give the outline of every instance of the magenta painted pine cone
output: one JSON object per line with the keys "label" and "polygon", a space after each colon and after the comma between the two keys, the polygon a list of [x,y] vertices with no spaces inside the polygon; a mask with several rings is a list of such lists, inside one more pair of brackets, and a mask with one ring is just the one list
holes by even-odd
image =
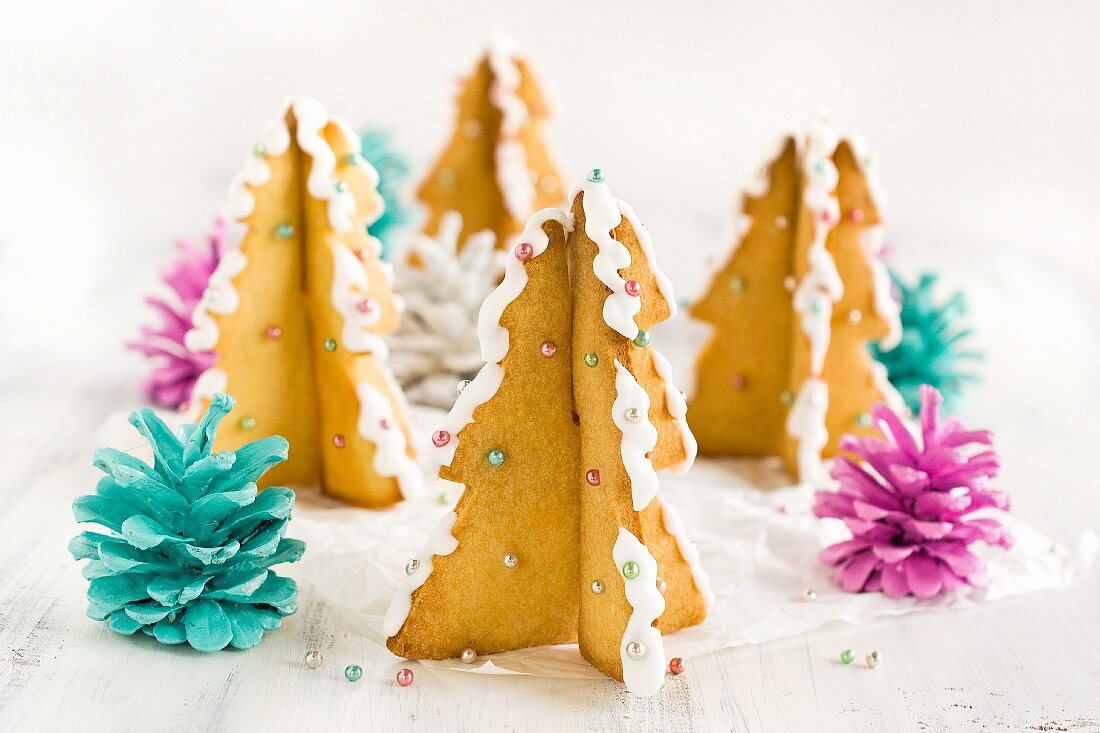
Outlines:
{"label": "magenta painted pine cone", "polygon": [[189,399],[194,383],[202,372],[214,364],[215,358],[212,352],[191,352],[185,345],[184,336],[192,326],[191,315],[202,296],[211,275],[229,246],[227,228],[219,217],[208,234],[206,248],[201,248],[189,239],[181,237],[176,243],[182,255],[168,264],[161,272],[161,279],[176,295],[172,300],[151,296],[145,300],[159,315],[160,325],[156,327],[142,327],[140,341],[129,344],[130,348],[140,351],[152,362],[151,372],[142,380],[142,387],[153,402],[166,407],[178,407]]}
{"label": "magenta painted pine cone", "polygon": [[842,520],[854,537],[822,550],[820,561],[836,568],[835,580],[847,592],[880,591],[890,596],[913,595],[923,599],[966,586],[985,586],[990,578],[983,561],[969,549],[977,540],[1008,549],[1013,541],[996,517],[972,515],[982,509],[1008,510],[1010,501],[1006,493],[989,487],[989,483],[1000,466],[989,431],[967,431],[956,418],[939,421],[937,412],[943,398],[935,388],[921,386],[920,435],[912,435],[899,416],[881,403],[872,407],[872,416],[884,437],[843,436],[839,448],[861,460],[858,464],[845,456],[837,457],[830,475],[840,482],[839,492],[816,492],[814,514]]}

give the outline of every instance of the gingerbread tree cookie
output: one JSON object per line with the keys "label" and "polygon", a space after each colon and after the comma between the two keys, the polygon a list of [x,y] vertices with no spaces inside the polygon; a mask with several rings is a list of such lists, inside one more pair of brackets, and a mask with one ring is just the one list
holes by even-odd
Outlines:
{"label": "gingerbread tree cookie", "polygon": [[366,229],[383,211],[375,170],[359,156],[359,139],[344,120],[330,116],[314,99],[302,98],[289,103],[267,126],[230,190],[225,219],[237,224],[237,244],[225,254],[193,315],[194,328],[187,334],[188,349],[214,351],[217,360],[196,383],[191,410],[203,410],[214,392],[227,392],[236,398],[241,419],[219,431],[217,450],[233,449],[250,440],[256,430],[286,436],[291,446],[289,461],[268,474],[270,484],[321,485],[327,493],[353,504],[384,507],[421,490],[422,479],[415,463],[407,407],[386,363],[387,350],[381,335],[397,328],[399,305],[391,290],[392,273],[379,259],[379,243]]}
{"label": "gingerbread tree cookie", "polygon": [[690,314],[715,326],[715,333],[699,355],[696,393],[692,401],[691,423],[704,453],[759,456],[782,455],[790,472],[808,483],[822,479],[821,457],[835,455],[841,433],[862,433],[870,428],[868,408],[880,400],[896,402],[897,395],[867,351],[868,342],[893,342],[899,334],[898,307],[891,297],[889,278],[879,256],[882,243],[881,209],[884,201],[873,166],[858,141],[839,141],[825,118],[816,117],[803,140],[785,138],[776,157],[766,165],[757,184],[744,193],[740,237],[735,249]]}
{"label": "gingerbread tree cookie", "polygon": [[514,49],[506,39],[496,39],[479,60],[471,74],[461,82],[457,100],[457,124],[449,142],[417,191],[417,198],[426,206],[428,216],[423,233],[435,237],[447,213],[453,210],[461,215],[460,249],[469,236],[486,230],[494,232],[498,248],[510,249],[531,213],[544,207],[562,204],[565,194],[548,140],[546,129],[551,110],[530,58]]}
{"label": "gingerbread tree cookie", "polygon": [[420,555],[406,565],[406,576],[386,616],[384,630],[394,653],[415,658],[472,658],[476,655],[546,644],[579,641],[581,653],[596,667],[642,696],[654,693],[662,686],[666,665],[661,634],[702,621],[712,597],[706,575],[674,509],[658,497],[657,469],[687,470],[694,458],[695,445],[685,419],[686,402],[669,380],[669,363],[649,345],[649,329],[675,312],[669,283],[653,264],[651,242],[629,206],[613,198],[596,170],[575,194],[571,213],[549,208],[533,215],[509,258],[504,281],[483,304],[479,329],[485,366],[463,392],[433,439],[443,478],[466,485],[460,503],[434,529]]}

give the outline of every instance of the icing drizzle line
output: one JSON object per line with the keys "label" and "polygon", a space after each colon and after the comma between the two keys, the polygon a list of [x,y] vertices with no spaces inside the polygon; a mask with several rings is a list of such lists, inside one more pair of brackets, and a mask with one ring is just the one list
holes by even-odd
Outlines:
{"label": "icing drizzle line", "polygon": [[[648,549],[627,529],[621,527],[612,550],[612,557],[624,583],[626,598],[632,610],[620,643],[620,651],[624,683],[631,692],[644,697],[652,695],[660,690],[664,682],[666,659],[661,632],[652,625],[665,609],[664,597],[657,588],[658,565]],[[635,578],[629,580],[622,575],[622,568],[628,562],[635,562],[640,570]],[[627,649],[632,644],[642,644],[641,654],[630,655]]]}
{"label": "icing drizzle line", "polygon": [[415,570],[400,580],[397,591],[386,612],[383,623],[383,632],[388,637],[396,636],[404,625],[412,606],[412,594],[426,582],[432,571],[435,556],[447,556],[456,550],[460,542],[451,534],[458,515],[453,511],[445,514],[433,528],[416,560]]}
{"label": "icing drizzle line", "polygon": [[639,329],[633,318],[641,311],[641,298],[628,295],[624,280],[618,272],[631,264],[631,256],[626,246],[612,237],[611,233],[626,217],[634,231],[656,281],[658,289],[668,305],[671,317],[676,316],[677,308],[670,280],[656,266],[652,242],[647,230],[638,220],[633,208],[628,204],[612,197],[606,183],[585,181],[570,198],[574,200],[578,192],[583,193],[583,209],[585,213],[585,233],[599,247],[593,262],[593,270],[599,280],[612,291],[604,302],[603,317],[608,326],[632,341],[637,336]]}
{"label": "icing drizzle line", "polygon": [[[614,363],[616,375],[615,380],[616,396],[612,406],[612,419],[617,428],[622,432],[621,445],[621,458],[630,480],[633,506],[635,511],[643,511],[657,494],[659,483],[648,454],[657,445],[658,431],[648,418],[650,399],[647,393],[628,370],[615,358]],[[633,409],[638,411],[638,420],[627,420],[626,412]]]}
{"label": "icing drizzle line", "polygon": [[697,456],[698,447],[697,442],[686,420],[687,404],[684,396],[674,383],[671,364],[663,354],[651,347],[654,366],[658,375],[664,382],[666,393],[666,403],[669,413],[677,422],[685,453],[685,459],[678,464],[671,466],[667,469],[670,474],[676,476],[685,474],[692,466]]}

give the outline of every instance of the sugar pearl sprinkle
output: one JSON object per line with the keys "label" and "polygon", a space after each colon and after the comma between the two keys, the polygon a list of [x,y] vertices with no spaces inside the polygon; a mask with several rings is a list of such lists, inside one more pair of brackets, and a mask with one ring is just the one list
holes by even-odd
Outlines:
{"label": "sugar pearl sprinkle", "polygon": [[408,687],[414,682],[414,674],[409,668],[402,668],[397,673],[395,678],[398,684],[403,687]]}
{"label": "sugar pearl sprinkle", "polygon": [[487,453],[487,460],[492,467],[500,467],[505,461],[505,455],[502,450],[494,448]]}
{"label": "sugar pearl sprinkle", "polygon": [[555,342],[548,340],[541,342],[540,351],[543,357],[550,358],[556,354],[557,348]]}
{"label": "sugar pearl sprinkle", "polygon": [[596,595],[602,594],[604,590],[604,585],[601,580],[597,579],[592,581],[591,586],[591,592]]}
{"label": "sugar pearl sprinkle", "polygon": [[518,559],[516,555],[510,553],[503,556],[503,565],[508,569],[514,569],[518,563]]}
{"label": "sugar pearl sprinkle", "polygon": [[587,367],[593,368],[597,366],[598,362],[598,355],[593,352],[587,352],[584,356],[584,361]]}
{"label": "sugar pearl sprinkle", "polygon": [[621,569],[624,577],[629,580],[637,578],[640,572],[640,566],[633,560],[625,562]]}
{"label": "sugar pearl sprinkle", "polygon": [[476,661],[477,655],[474,649],[470,648],[467,648],[462,651],[461,656],[461,661],[465,664],[472,664]]}
{"label": "sugar pearl sprinkle", "polygon": [[418,569],[420,565],[420,560],[415,558],[408,561],[405,567],[405,572],[407,576],[413,575]]}
{"label": "sugar pearl sprinkle", "polygon": [[649,345],[651,340],[650,334],[645,330],[639,330],[637,335],[632,343],[639,348],[643,348]]}
{"label": "sugar pearl sprinkle", "polygon": [[840,656],[840,660],[842,664],[847,665],[851,664],[854,659],[854,652],[850,649],[846,649],[841,652]]}
{"label": "sugar pearl sprinkle", "polygon": [[868,667],[873,669],[881,664],[882,658],[878,651],[871,651],[866,656],[865,660]]}
{"label": "sugar pearl sprinkle", "polygon": [[586,473],[585,478],[587,483],[592,486],[596,486],[600,485],[601,479],[600,473],[598,469],[589,469]]}
{"label": "sugar pearl sprinkle", "polygon": [[450,442],[451,436],[449,432],[445,430],[439,430],[432,434],[432,443],[437,447],[442,447],[446,445]]}
{"label": "sugar pearl sprinkle", "polygon": [[270,340],[279,340],[282,335],[282,329],[277,325],[271,325],[265,328],[265,337]]}
{"label": "sugar pearl sprinkle", "polygon": [[641,287],[637,280],[629,280],[625,282],[624,287],[626,294],[632,297],[638,297],[641,291]]}
{"label": "sugar pearl sprinkle", "polygon": [[343,434],[334,434],[332,441],[335,448],[341,449],[345,447],[346,443],[345,438]]}
{"label": "sugar pearl sprinkle", "polygon": [[808,602],[816,600],[817,594],[815,590],[808,588],[803,591],[802,596],[803,600]]}
{"label": "sugar pearl sprinkle", "polygon": [[625,420],[630,423],[638,423],[642,417],[641,412],[635,407],[631,407],[625,410],[624,415]]}
{"label": "sugar pearl sprinkle", "polygon": [[529,243],[520,243],[516,245],[514,252],[516,259],[522,262],[526,262],[532,258],[534,254],[534,247]]}
{"label": "sugar pearl sprinkle", "polygon": [[632,641],[627,643],[626,648],[626,652],[629,657],[634,660],[639,660],[645,656],[646,650],[644,643],[637,641]]}
{"label": "sugar pearl sprinkle", "polygon": [[307,652],[304,659],[307,668],[312,669],[317,669],[323,662],[323,654],[318,650],[314,649]]}
{"label": "sugar pearl sprinkle", "polygon": [[669,662],[669,671],[674,675],[681,675],[685,670],[685,664],[683,659],[679,657],[673,657]]}
{"label": "sugar pearl sprinkle", "polygon": [[459,381],[456,388],[458,394],[461,395],[465,388],[470,384],[471,380],[465,379]]}
{"label": "sugar pearl sprinkle", "polygon": [[356,682],[361,679],[363,670],[360,665],[352,664],[345,667],[344,674],[346,679],[351,682]]}

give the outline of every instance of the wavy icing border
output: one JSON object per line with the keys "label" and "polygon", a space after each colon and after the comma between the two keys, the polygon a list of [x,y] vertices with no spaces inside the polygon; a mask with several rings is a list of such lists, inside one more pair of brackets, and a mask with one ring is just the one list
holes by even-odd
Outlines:
{"label": "wavy icing border", "polygon": [[[644,697],[652,696],[663,687],[667,662],[661,633],[653,624],[665,610],[665,599],[657,587],[658,564],[644,544],[628,530],[621,526],[612,550],[612,557],[620,575],[631,611],[620,645],[620,657],[622,662],[624,683],[632,693]],[[634,562],[640,571],[632,580],[623,575],[623,566],[629,562]],[[631,643],[644,644],[640,658],[632,658],[627,649]]]}

